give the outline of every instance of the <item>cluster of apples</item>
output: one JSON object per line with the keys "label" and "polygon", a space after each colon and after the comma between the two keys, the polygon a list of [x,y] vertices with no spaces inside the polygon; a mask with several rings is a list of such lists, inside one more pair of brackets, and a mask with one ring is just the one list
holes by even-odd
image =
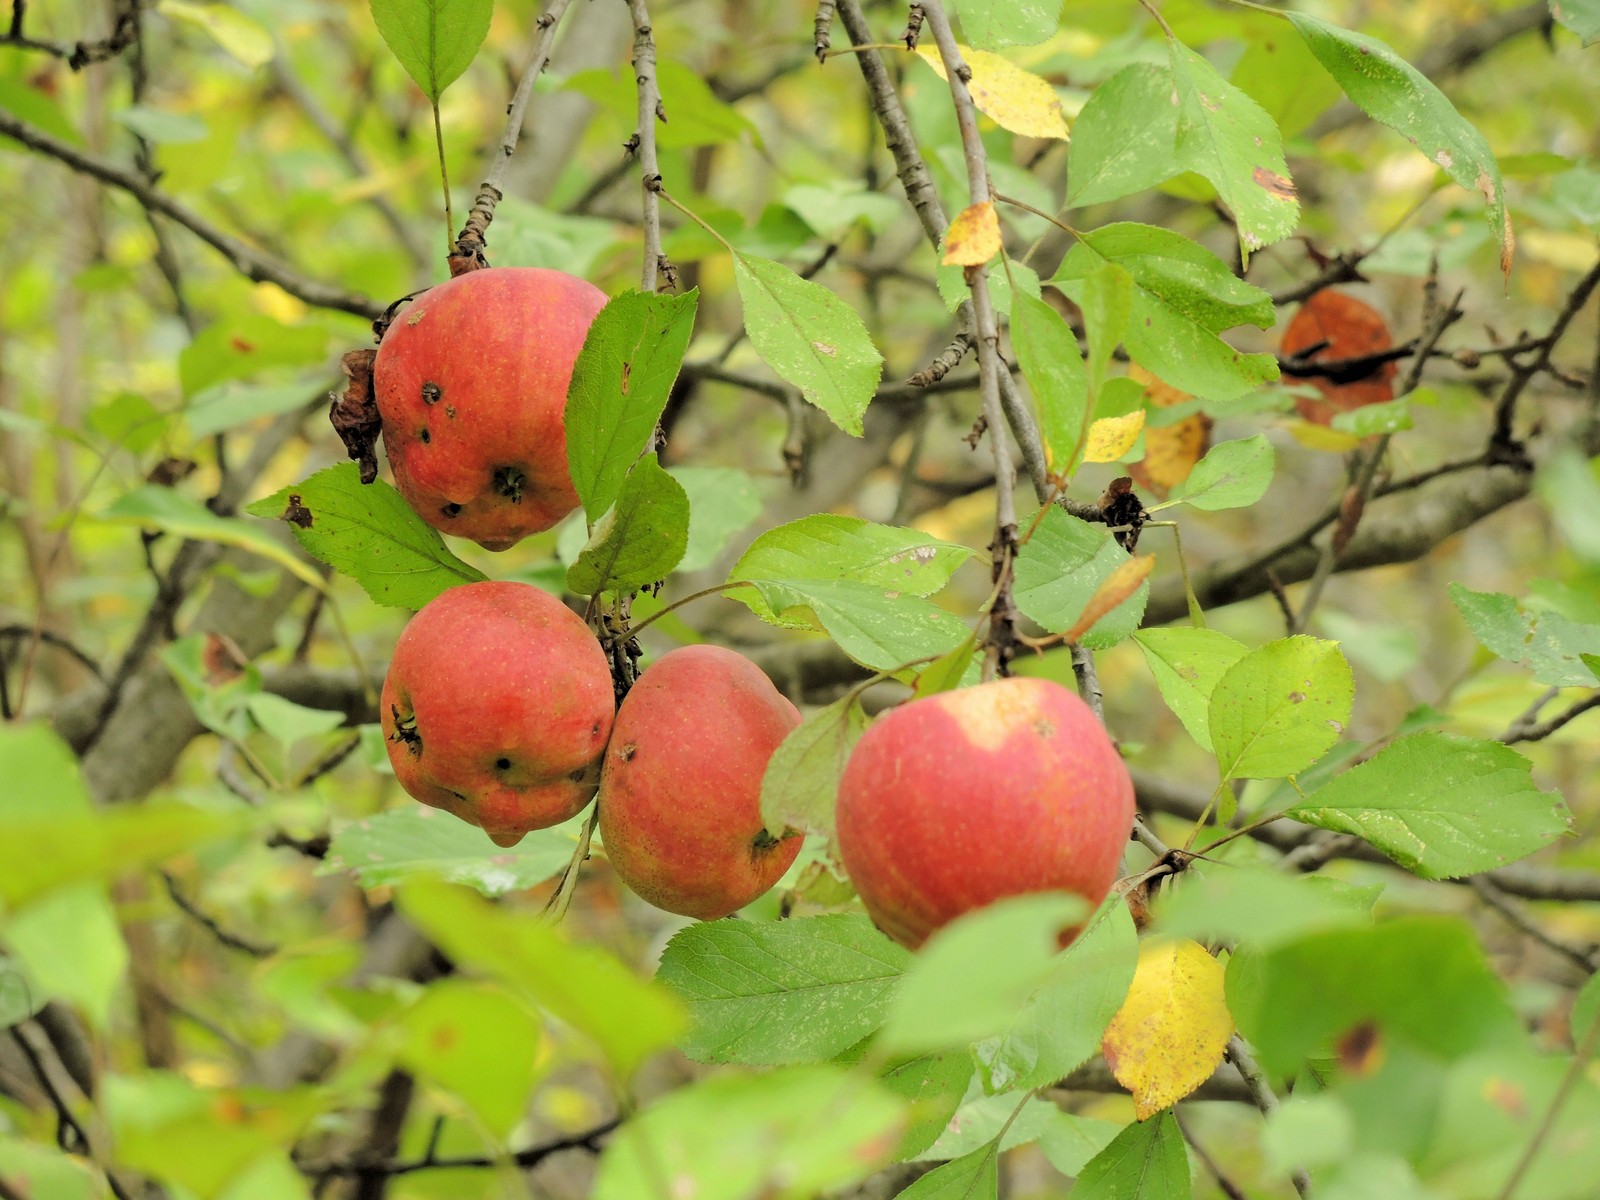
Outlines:
{"label": "cluster of apples", "polygon": [[[479,826],[501,847],[577,815],[599,791],[599,829],[608,859],[623,882],[658,908],[706,920],[733,913],[771,888],[800,853],[801,837],[763,828],[759,793],[771,756],[802,717],[752,661],[726,648],[698,644],[671,651],[647,668],[617,707],[607,656],[587,624],[555,597],[527,583],[486,581],[447,589],[416,614],[399,637],[381,695],[382,725],[394,774],[411,796]],[[837,815],[838,853],[871,917],[892,938],[913,947],[963,913],[1013,894],[1064,889],[1098,905],[1116,877],[1133,815],[1133,790],[1126,768],[1097,719],[1077,696],[1051,681],[1007,678],[906,703],[875,722],[855,747],[841,779]],[[396,486],[425,522],[498,551],[559,521],[578,506],[567,464],[563,413],[572,366],[605,296],[585,282],[555,271],[502,267],[466,273],[423,294],[390,326],[376,355],[374,387]]]}

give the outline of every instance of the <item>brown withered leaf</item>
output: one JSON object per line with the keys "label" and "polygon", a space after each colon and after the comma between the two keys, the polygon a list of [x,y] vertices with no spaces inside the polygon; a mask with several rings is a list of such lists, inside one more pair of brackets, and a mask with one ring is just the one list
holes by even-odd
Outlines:
{"label": "brown withered leaf", "polygon": [[[1146,456],[1129,467],[1130,473],[1140,486],[1160,499],[1166,499],[1171,490],[1183,482],[1210,447],[1213,420],[1207,414],[1197,412],[1174,423],[1160,426],[1147,422],[1144,429]],[[1156,408],[1168,408],[1189,402],[1193,398],[1153,376],[1137,364],[1131,364],[1127,376],[1144,386],[1147,405]]]}
{"label": "brown withered leaf", "polygon": [[345,445],[349,458],[359,462],[361,483],[368,484],[375,480],[377,473],[376,443],[382,428],[373,388],[373,368],[377,351],[372,349],[360,349],[346,353],[341,360],[341,368],[347,381],[343,397],[336,397],[330,408],[329,420]]}
{"label": "brown withered leaf", "polygon": [[[1278,350],[1283,359],[1302,358],[1307,365],[1359,359],[1394,348],[1391,335],[1383,316],[1365,302],[1333,289],[1324,289],[1307,298],[1286,329]],[[1306,420],[1326,427],[1337,413],[1392,399],[1396,365],[1392,359],[1360,370],[1345,369],[1331,374],[1300,373],[1285,366],[1285,374],[1297,374],[1321,393],[1322,399],[1296,397],[1296,407]]]}

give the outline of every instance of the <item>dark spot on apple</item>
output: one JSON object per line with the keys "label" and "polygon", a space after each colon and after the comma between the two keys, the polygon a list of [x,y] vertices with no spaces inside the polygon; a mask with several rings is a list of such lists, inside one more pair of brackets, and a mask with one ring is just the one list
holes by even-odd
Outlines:
{"label": "dark spot on apple", "polygon": [[601,733],[601,724],[597,720],[592,726],[591,735],[595,737],[599,737]]}
{"label": "dark spot on apple", "polygon": [[442,506],[440,510],[441,514],[447,518],[453,518],[459,515],[462,509],[462,505],[452,502]]}
{"label": "dark spot on apple", "polygon": [[495,765],[497,769],[502,771],[510,769],[512,764],[510,758],[502,756],[496,760]]}
{"label": "dark spot on apple", "polygon": [[619,751],[619,757],[624,762],[631,762],[637,753],[637,748],[636,744],[629,744],[622,747]]}
{"label": "dark spot on apple", "polygon": [[589,772],[587,768],[581,768],[569,773],[568,778],[571,781],[577,783],[583,783],[587,781],[589,777]]}
{"label": "dark spot on apple", "polygon": [[422,401],[428,405],[433,405],[441,399],[442,389],[434,382],[423,382],[421,389]]}
{"label": "dark spot on apple", "polygon": [[496,493],[509,499],[513,503],[520,503],[526,478],[522,469],[512,466],[503,466],[495,469],[493,476],[493,487]]}
{"label": "dark spot on apple", "polygon": [[431,436],[430,432],[427,428],[423,428],[419,435],[420,441],[424,444],[429,444],[431,441]]}
{"label": "dark spot on apple", "polygon": [[455,407],[452,405],[446,405],[444,410],[445,414],[448,419],[453,419],[457,416]]}
{"label": "dark spot on apple", "polygon": [[1048,740],[1056,734],[1056,728],[1053,722],[1045,718],[1038,718],[1032,723],[1032,727],[1037,736],[1043,740]]}

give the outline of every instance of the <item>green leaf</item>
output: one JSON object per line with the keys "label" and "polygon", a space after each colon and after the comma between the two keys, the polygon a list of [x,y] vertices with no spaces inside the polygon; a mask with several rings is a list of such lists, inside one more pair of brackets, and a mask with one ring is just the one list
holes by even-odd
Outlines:
{"label": "green leaf", "polygon": [[973,1075],[971,1059],[965,1049],[923,1055],[894,1064],[883,1071],[879,1080],[886,1088],[910,1102],[911,1122],[902,1139],[896,1155],[898,1162],[920,1157],[946,1132],[951,1119],[959,1107]]}
{"label": "green leaf", "polygon": [[1377,38],[1334,26],[1303,12],[1285,13],[1323,67],[1339,82],[1351,100],[1371,117],[1397,131],[1463,188],[1481,193],[1488,204],[1487,215],[1492,234],[1501,242],[1501,272],[1509,276],[1514,242],[1499,165],[1482,135],[1457,112],[1449,100],[1430,80]]}
{"label": "green leaf", "polygon": [[449,553],[439,532],[424,524],[396,490],[382,480],[362,486],[356,463],[341,463],[247,506],[246,511],[260,517],[285,518],[292,494],[300,497],[297,519],[288,523],[296,539],[307,552],[356,580],[376,603],[417,610],[450,586],[486,579],[482,573]]}
{"label": "green leaf", "polygon": [[850,753],[869,723],[858,697],[849,695],[807,716],[801,725],[791,731],[773,754],[764,772],[760,799],[763,827],[777,833],[810,831],[825,834],[831,841],[834,835],[834,818],[840,777]]}
{"label": "green leaf", "polygon": [[102,1034],[109,1031],[113,1002],[119,994],[130,957],[104,882],[94,881],[56,888],[5,919],[5,941],[42,1001],[46,997],[62,999],[77,1007]]}
{"label": "green leaf", "polygon": [[1249,652],[1245,645],[1217,631],[1204,628],[1155,628],[1140,630],[1133,635],[1144,655],[1164,700],[1198,745],[1209,752],[1213,749],[1208,723],[1209,700],[1216,684],[1228,668]]}
{"label": "green leaf", "polygon": [[904,201],[877,191],[867,190],[860,181],[836,179],[822,184],[796,184],[783,191],[782,203],[799,216],[819,235],[830,240],[838,240],[858,221],[874,233],[882,233],[904,217]]}
{"label": "green leaf", "polygon": [[1044,1086],[1070,1073],[1098,1051],[1106,1027],[1125,1001],[1138,959],[1137,935],[1125,903],[1119,896],[1112,896],[1038,984],[1012,1012],[998,1034],[978,1043],[974,1051],[988,1091],[999,1092]]}
{"label": "green leaf", "polygon": [[91,800],[82,778],[78,760],[66,743],[45,722],[19,723],[0,723],[0,763],[4,764],[5,787],[0,789],[0,824],[11,820],[53,817],[87,817],[91,811]]}
{"label": "green leaf", "polygon": [[1551,0],[1550,11],[1555,20],[1578,36],[1585,48],[1600,40],[1600,0]]}
{"label": "green leaf", "polygon": [[1155,910],[1157,925],[1163,935],[1200,941],[1223,940],[1263,948],[1326,929],[1370,924],[1372,906],[1381,888],[1359,888],[1318,875],[1292,874],[1231,864],[1226,868],[1187,873],[1180,886],[1162,890]]}
{"label": "green leaf", "polygon": [[[761,139],[758,128],[732,105],[720,99],[700,72],[668,56],[657,61],[657,80],[667,118],[658,124],[656,134],[658,146],[666,150],[725,144],[751,135],[758,147]],[[631,72],[624,72],[623,121],[631,132],[638,119]]]}
{"label": "green leaf", "polygon": [[1264,36],[1244,36],[1246,48],[1230,75],[1231,82],[1256,100],[1273,120],[1284,138],[1292,138],[1303,131],[1344,94],[1339,85],[1318,63],[1308,47],[1301,40],[1268,34]]}
{"label": "green leaf", "polygon": [[911,1054],[961,1045],[1003,1033],[1014,1022],[1018,1008],[1027,1003],[1051,976],[1059,963],[1059,935],[1084,920],[1084,901],[1079,897],[1057,892],[1016,896],[971,912],[936,932],[924,947],[895,995],[879,1048],[890,1053]]}
{"label": "green leaf", "polygon": [[617,501],[629,471],[647,445],[664,410],[692,334],[698,299],[697,289],[680,295],[646,293],[633,288],[612,298],[594,319],[575,363],[566,401],[567,456],[573,481],[591,525]]}
{"label": "green leaf", "polygon": [[95,520],[159,530],[175,537],[214,542],[239,548],[275,563],[311,586],[323,588],[322,578],[313,567],[262,528],[237,518],[219,516],[185,493],[152,484],[145,484],[115,500],[109,507],[94,515]]}
{"label": "green leaf", "polygon": [[727,921],[695,923],[675,934],[663,954],[657,978],[686,1001],[694,1025],[680,1048],[696,1061],[770,1065],[822,1061],[838,1055],[878,1030],[895,987],[911,961],[911,955],[875,929],[866,917],[855,914],[834,914],[775,922]]}
{"label": "green leaf", "polygon": [[541,1022],[521,1001],[496,986],[448,977],[431,984],[417,1001],[400,1015],[398,1057],[410,1069],[461,1098],[492,1134],[504,1139],[525,1116],[529,1097],[541,1070]]}
{"label": "green leaf", "polygon": [[1182,170],[1175,159],[1176,109],[1172,102],[1175,86],[1170,68],[1138,63],[1126,66],[1096,87],[1074,122],[1068,160],[1067,207],[1081,207],[1120,198],[1158,185]]}
{"label": "green leaf", "polygon": [[1529,759],[1497,742],[1427,730],[1404,738],[1335,778],[1286,814],[1307,823],[1359,836],[1414,873],[1429,879],[1451,878],[1491,870],[1532,853],[1569,831],[1571,818],[1559,794],[1542,791],[1533,783]]}
{"label": "green leaf", "polygon": [[1595,686],[1600,678],[1582,656],[1600,649],[1600,626],[1579,624],[1554,611],[1527,612],[1509,595],[1474,591],[1458,583],[1449,584],[1450,598],[1479,642],[1499,658],[1529,667],[1537,681],[1553,686]]}
{"label": "green leaf", "polygon": [[[751,603],[752,610],[773,612],[781,626],[813,625],[825,631],[851,659],[875,671],[887,671],[950,652],[969,638],[971,630],[958,616],[919,597],[850,579],[828,580],[750,580],[760,604]],[[730,598],[748,601],[744,588],[730,594]]]}
{"label": "green leaf", "polygon": [[[0,108],[72,146],[82,148],[85,144],[83,138],[57,102],[23,80],[0,77]],[[0,144],[15,149],[17,144],[8,139],[0,139]]]}
{"label": "green leaf", "polygon": [[[1128,561],[1128,555],[1102,524],[1090,524],[1053,505],[1017,556],[1014,569],[1016,603],[1021,611],[1047,629],[1058,632],[1072,627],[1101,583],[1119,566]],[[1080,640],[1084,646],[1099,650],[1122,642],[1136,630],[1143,614],[1149,591],[1147,583],[1096,623]]]}
{"label": "green leaf", "polygon": [[443,91],[469,67],[487,35],[493,10],[493,0],[369,0],[374,21],[387,46],[432,103],[437,103]]}
{"label": "green leaf", "polygon": [[752,1197],[795,1200],[845,1188],[878,1170],[892,1150],[904,1120],[904,1102],[870,1078],[835,1066],[786,1067],[757,1076],[728,1074],[703,1079],[658,1099],[620,1129],[602,1156],[592,1200],[640,1200],[662,1194],[657,1181],[670,1179],[678,1194],[701,1200],[747,1200]]}
{"label": "green leaf", "polygon": [[627,1079],[647,1057],[673,1043],[686,1024],[680,1003],[668,991],[638,977],[600,946],[570,943],[557,929],[530,913],[497,907],[472,893],[443,883],[417,878],[403,886],[396,895],[401,913],[459,966],[505,983],[593,1042],[620,1078]]}
{"label": "green leaf", "polygon": [[1519,1044],[1525,1037],[1500,981],[1493,973],[1469,924],[1455,917],[1408,916],[1369,928],[1341,929],[1311,934],[1261,954],[1234,955],[1227,968],[1228,1004],[1245,1036],[1271,1074],[1292,1074],[1333,1038],[1368,1020],[1377,1024],[1382,1035],[1449,1060],[1490,1045]]}
{"label": "green leaf", "polygon": [[1010,46],[1032,46],[1048,40],[1056,31],[1060,22],[1061,0],[958,0],[954,7],[958,13],[965,42],[976,49],[995,50]]}
{"label": "green leaf", "polygon": [[974,1087],[967,1093],[947,1128],[922,1158],[927,1159],[956,1159],[994,1142],[1008,1122],[999,1148],[1003,1151],[1038,1140],[1065,1114],[1049,1101],[1031,1097],[1027,1091],[1010,1091],[987,1095],[982,1089]]}
{"label": "green leaf", "polygon": [[1012,345],[1038,411],[1040,431],[1045,447],[1048,470],[1059,477],[1070,473],[1075,466],[1075,451],[1083,436],[1088,410],[1088,379],[1076,337],[1062,316],[1048,303],[1023,294],[1014,298],[1011,319]]}
{"label": "green leaf", "polygon": [[1186,1147],[1174,1113],[1169,1109],[1146,1121],[1130,1123],[1107,1147],[1085,1165],[1072,1188],[1072,1200],[1190,1200],[1192,1185]]}
{"label": "green leaf", "polygon": [[305,384],[242,384],[235,381],[226,381],[204,387],[187,400],[182,411],[182,420],[193,438],[202,439],[264,416],[272,416],[327,402],[317,396],[313,388]]}
{"label": "green leaf", "polygon": [[1331,422],[1331,428],[1361,437],[1375,436],[1395,433],[1413,428],[1414,423],[1411,414],[1412,394],[1389,401],[1363,405],[1356,409],[1335,413]]}
{"label": "green leaf", "polygon": [[1114,262],[1129,272],[1134,286],[1125,344],[1132,359],[1181,391],[1214,401],[1231,401],[1278,377],[1276,361],[1271,354],[1243,354],[1218,336],[1223,331],[1246,323],[1267,329],[1277,320],[1268,294],[1236,278],[1228,267],[1206,249],[1176,233],[1147,225],[1119,223],[1084,233],[1063,262],[1055,278],[1076,302],[1083,294],[1083,280],[1104,262]]}
{"label": "green leaf", "polygon": [[298,742],[323,735],[341,727],[345,719],[344,713],[323,709],[315,709],[300,705],[272,693],[260,692],[245,697],[244,706],[263,733],[277,741],[281,750],[286,753]]}
{"label": "green leaf", "polygon": [[344,825],[334,837],[318,874],[353,872],[364,887],[371,888],[396,883],[417,875],[431,875],[449,882],[471,886],[484,895],[493,897],[535,886],[562,871],[576,848],[578,827],[587,817],[581,816],[558,826],[531,832],[513,848],[498,848],[480,828],[423,805],[409,805]]}
{"label": "green leaf", "polygon": [[149,142],[156,144],[187,144],[202,141],[209,135],[205,122],[194,115],[169,112],[140,105],[133,105],[113,113],[113,119]]}
{"label": "green leaf", "polygon": [[51,1200],[101,1200],[107,1194],[103,1177],[82,1158],[68,1155],[53,1146],[0,1134],[0,1177],[9,1180],[25,1180],[31,1191],[21,1193],[25,1200],[29,1197]]}
{"label": "green leaf", "polygon": [[742,253],[734,253],[735,275],[750,343],[762,360],[849,435],[862,435],[862,418],[880,380],[883,362],[859,315],[828,289],[804,279],[778,262]]}
{"label": "green leaf", "polygon": [[625,592],[667,577],[681,560],[686,549],[690,520],[689,500],[682,486],[660,466],[654,452],[639,460],[625,478],[615,504],[595,523],[588,542],[567,574],[568,587],[580,594],[591,595],[604,591]]}
{"label": "green leaf", "polygon": [[[330,331],[317,325],[291,326],[256,313],[210,324],[178,353],[179,379],[185,399],[192,402],[200,393],[225,381],[247,379],[268,371],[322,366],[328,354]],[[301,394],[308,399],[315,389],[307,386]]]}
{"label": "green leaf", "polygon": [[1208,723],[1222,779],[1289,776],[1309,766],[1338,740],[1349,723],[1353,698],[1353,676],[1337,643],[1300,635],[1271,642],[1250,653],[1228,668],[1213,689],[1208,711]]}
{"label": "green leaf", "polygon": [[10,1027],[27,1019],[45,1005],[49,998],[32,985],[13,959],[0,954],[0,1028]]}
{"label": "green leaf", "polygon": [[[1041,299],[1041,284],[1035,271],[1019,262],[1008,262],[1003,265],[997,263],[983,268],[988,282],[991,302],[997,313],[1004,315],[1012,313],[1015,305],[1014,293]],[[965,301],[970,299],[971,291],[965,281],[965,267],[940,263],[935,268],[935,284],[947,308],[953,312]]]}
{"label": "green leaf", "polygon": [[190,3],[185,0],[162,0],[156,7],[163,15],[203,30],[232,57],[247,67],[256,68],[271,60],[274,55],[272,35],[256,21],[237,9],[222,3]]}
{"label": "green leaf", "polygon": [[687,548],[677,570],[681,572],[695,572],[711,566],[722,554],[730,538],[760,517],[764,505],[750,474],[735,468],[695,467],[672,467],[667,471],[683,488],[689,499],[690,513]]}
{"label": "green leaf", "polygon": [[1256,503],[1265,493],[1271,482],[1275,467],[1275,455],[1264,433],[1246,438],[1217,444],[1195,466],[1185,481],[1172,490],[1171,502],[1182,502],[1207,511],[1244,507]]}
{"label": "green leaf", "polygon": [[[918,530],[875,524],[861,519],[824,513],[806,517],[769,530],[757,538],[732,568],[727,580],[850,580],[921,598],[931,595],[945,585],[956,569],[975,554],[971,548],[942,540]],[[775,612],[750,593],[740,592],[737,597],[765,621],[781,624]]]}
{"label": "green leaf", "polygon": [[1535,492],[1548,511],[1566,543],[1579,558],[1589,564],[1600,565],[1600,475],[1600,458],[1588,458],[1574,445],[1566,444],[1558,447],[1542,462],[1535,478]]}
{"label": "green leaf", "polygon": [[944,1163],[922,1177],[898,1194],[898,1200],[994,1200],[998,1195],[998,1146],[985,1145],[960,1157]]}
{"label": "green leaf", "polygon": [[1089,353],[1086,362],[1091,410],[1095,419],[1099,419],[1108,368],[1114,352],[1126,334],[1132,299],[1132,279],[1127,270],[1113,262],[1107,261],[1092,269],[1083,277],[1078,292],[1078,301],[1083,312]]}
{"label": "green leaf", "polygon": [[1251,252],[1291,235],[1298,221],[1299,205],[1282,151],[1281,134],[1270,116],[1245,93],[1224,79],[1206,59],[1176,40],[1169,40],[1168,47],[1177,104],[1175,158],[1177,165],[1209,179],[1232,214],[1238,230],[1241,255],[1246,263]]}

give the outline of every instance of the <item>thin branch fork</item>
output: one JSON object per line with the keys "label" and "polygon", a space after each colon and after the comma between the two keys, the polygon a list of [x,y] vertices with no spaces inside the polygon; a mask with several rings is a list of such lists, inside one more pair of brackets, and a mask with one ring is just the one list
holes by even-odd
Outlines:
{"label": "thin branch fork", "polygon": [[487,231],[498,203],[503,198],[505,177],[511,158],[518,146],[529,100],[535,82],[548,64],[560,20],[570,5],[571,0],[551,0],[545,11],[538,19],[537,25],[541,32],[532,58],[520,77],[508,109],[508,119],[499,144],[491,153],[489,165],[455,246],[450,268],[454,274],[488,264],[484,256]]}
{"label": "thin branch fork", "polygon": [[107,61],[118,56],[138,39],[139,0],[118,0],[113,7],[113,29],[106,38],[95,41],[58,42],[30,37],[25,32],[26,0],[13,0],[11,19],[7,31],[0,35],[0,45],[10,45],[26,51],[42,53],[63,60],[75,72],[90,64]]}

